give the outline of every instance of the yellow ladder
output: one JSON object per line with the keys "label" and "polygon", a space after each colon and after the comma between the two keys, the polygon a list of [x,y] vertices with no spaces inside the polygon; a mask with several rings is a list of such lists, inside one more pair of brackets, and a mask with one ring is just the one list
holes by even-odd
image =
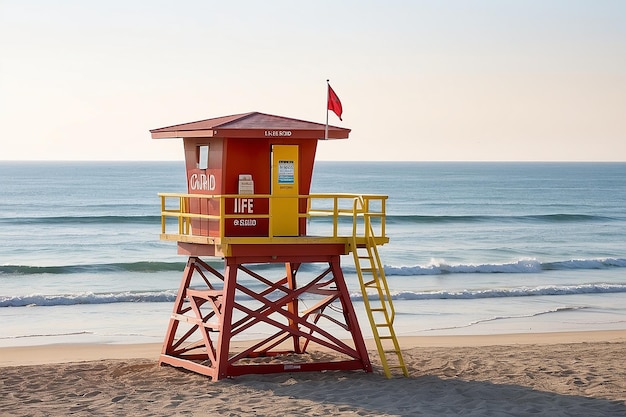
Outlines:
{"label": "yellow ladder", "polygon": [[[354,202],[352,245],[352,251],[357,274],[359,278],[365,308],[372,330],[383,369],[387,378],[391,378],[393,369],[400,369],[405,377],[409,376],[393,326],[395,315],[392,299],[378,251],[370,216],[369,209],[361,197],[357,197]],[[359,213],[363,219],[362,231],[363,235],[359,233],[358,221]]]}

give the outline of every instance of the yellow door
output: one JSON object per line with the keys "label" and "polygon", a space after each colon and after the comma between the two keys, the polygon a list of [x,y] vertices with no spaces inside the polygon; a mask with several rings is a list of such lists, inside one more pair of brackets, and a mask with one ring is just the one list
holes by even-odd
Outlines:
{"label": "yellow door", "polygon": [[[299,171],[298,164],[298,160],[299,150],[297,145],[272,145],[272,187],[271,192],[272,196],[270,216],[271,236],[298,236],[298,199],[296,198],[299,189],[298,184]],[[288,198],[292,196],[295,198]]]}

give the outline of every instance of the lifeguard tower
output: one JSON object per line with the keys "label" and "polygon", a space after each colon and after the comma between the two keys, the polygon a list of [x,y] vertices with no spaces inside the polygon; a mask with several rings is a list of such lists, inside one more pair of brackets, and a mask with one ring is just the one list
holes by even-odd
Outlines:
{"label": "lifeguard tower", "polygon": [[[353,254],[367,313],[385,374],[390,377],[392,368],[399,368],[406,377],[407,372],[393,328],[394,310],[376,246],[389,242],[385,232],[385,196],[352,194],[309,194],[318,139],[347,139],[351,130],[332,126],[255,112],[251,112],[150,130],[153,139],[183,138],[188,192],[184,194],[161,193],[162,240],[177,241],[179,254],[188,256],[161,353],[160,363],[184,368],[208,376],[213,380],[245,374],[329,370],[372,370],[368,355],[340,263],[341,255]],[[311,350],[331,352],[327,357],[310,355]],[[223,262],[224,273],[210,262]]]}

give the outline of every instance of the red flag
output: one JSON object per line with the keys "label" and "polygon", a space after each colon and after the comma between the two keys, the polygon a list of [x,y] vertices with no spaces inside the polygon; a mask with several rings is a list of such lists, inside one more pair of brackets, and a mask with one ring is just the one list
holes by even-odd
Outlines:
{"label": "red flag", "polygon": [[341,117],[342,113],[342,106],[341,102],[339,98],[331,87],[329,83],[328,86],[328,110],[331,110],[338,116],[341,121],[342,119]]}

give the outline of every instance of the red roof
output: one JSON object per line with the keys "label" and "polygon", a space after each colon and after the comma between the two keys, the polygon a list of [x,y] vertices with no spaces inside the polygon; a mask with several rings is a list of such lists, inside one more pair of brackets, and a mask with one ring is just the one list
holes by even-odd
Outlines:
{"label": "red roof", "polygon": [[[245,113],[209,119],[150,130],[153,139],[164,138],[207,137],[241,137],[252,138],[278,136],[306,139],[324,139],[326,126],[323,124],[257,112]],[[347,138],[351,130],[328,125],[328,139],[340,139]]]}

